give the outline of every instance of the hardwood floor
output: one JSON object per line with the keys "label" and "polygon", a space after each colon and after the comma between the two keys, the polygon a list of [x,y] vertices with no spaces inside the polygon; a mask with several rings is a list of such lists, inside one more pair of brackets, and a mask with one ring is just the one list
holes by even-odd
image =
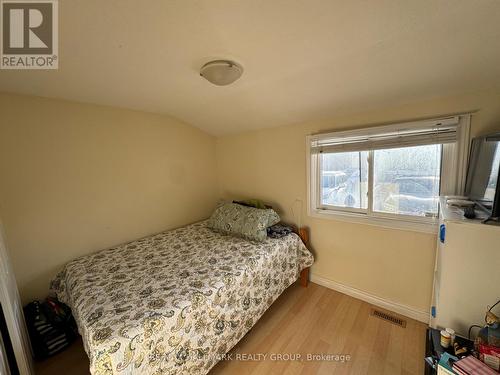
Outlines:
{"label": "hardwood floor", "polygon": [[[372,305],[310,282],[309,288],[303,288],[297,283],[292,286],[276,301],[255,326],[233,349],[230,353],[233,359],[219,362],[211,371],[210,375],[245,374],[380,374],[422,374],[424,369],[424,346],[426,325],[408,318],[406,329],[369,315]],[[43,362],[36,363],[36,373],[42,375],[57,374],[88,375],[88,360],[80,341],[64,352]],[[313,354],[324,357],[307,357]],[[336,359],[334,355],[345,356]],[[247,360],[241,360],[245,354]],[[265,359],[259,362],[258,357]]]}

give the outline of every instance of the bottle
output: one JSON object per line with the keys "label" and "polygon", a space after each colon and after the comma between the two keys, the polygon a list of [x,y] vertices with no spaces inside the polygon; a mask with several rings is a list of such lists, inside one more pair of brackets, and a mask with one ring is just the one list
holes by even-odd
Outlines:
{"label": "bottle", "polygon": [[445,330],[441,330],[440,335],[440,343],[442,347],[446,349],[447,348],[450,346],[451,340],[451,335]]}

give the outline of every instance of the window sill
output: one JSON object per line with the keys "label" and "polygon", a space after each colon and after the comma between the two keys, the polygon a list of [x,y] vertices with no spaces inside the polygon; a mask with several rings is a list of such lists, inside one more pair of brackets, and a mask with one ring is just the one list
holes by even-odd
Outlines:
{"label": "window sill", "polygon": [[368,216],[365,214],[361,214],[349,212],[334,211],[321,209],[311,209],[309,213],[310,217],[355,223],[361,224],[370,225],[392,229],[419,232],[424,233],[437,234],[438,230],[438,220],[426,221],[412,220],[396,218],[392,218],[373,216]]}

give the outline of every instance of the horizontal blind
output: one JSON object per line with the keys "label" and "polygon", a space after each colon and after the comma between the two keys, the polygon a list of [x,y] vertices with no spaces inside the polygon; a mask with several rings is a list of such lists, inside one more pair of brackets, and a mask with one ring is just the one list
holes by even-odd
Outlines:
{"label": "horizontal blind", "polygon": [[459,116],[440,119],[405,123],[369,128],[360,130],[322,134],[311,136],[311,152],[317,153],[326,152],[328,153],[373,150],[417,146],[433,144],[443,144],[456,142],[457,138],[457,130],[459,122]]}

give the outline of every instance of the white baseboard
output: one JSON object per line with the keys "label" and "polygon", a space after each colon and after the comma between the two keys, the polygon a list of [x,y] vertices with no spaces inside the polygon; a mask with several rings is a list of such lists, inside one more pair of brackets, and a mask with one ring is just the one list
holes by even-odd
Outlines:
{"label": "white baseboard", "polygon": [[342,293],[393,312],[429,324],[429,312],[427,311],[418,310],[409,306],[390,301],[358,289],[333,281],[317,275],[311,274],[311,282],[315,283]]}

